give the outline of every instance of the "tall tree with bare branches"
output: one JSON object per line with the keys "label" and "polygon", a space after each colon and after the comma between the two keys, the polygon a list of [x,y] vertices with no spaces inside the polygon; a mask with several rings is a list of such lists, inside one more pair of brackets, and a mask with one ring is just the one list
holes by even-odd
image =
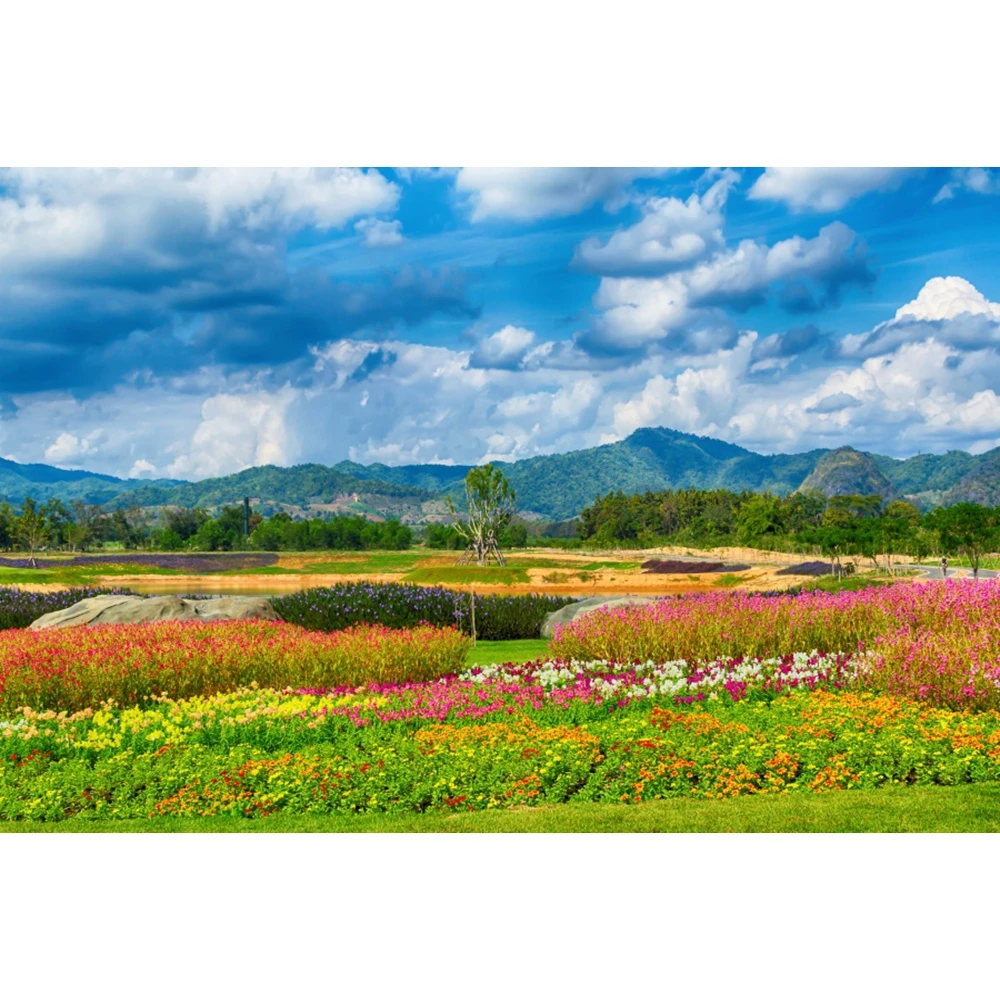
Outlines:
{"label": "tall tree with bare branches", "polygon": [[484,566],[493,557],[501,567],[506,564],[498,544],[499,535],[511,520],[516,508],[516,495],[500,469],[490,464],[470,470],[465,479],[467,518],[463,521],[458,515],[452,498],[448,496],[448,503],[455,529],[468,543],[458,563],[468,563],[474,559],[477,565]]}

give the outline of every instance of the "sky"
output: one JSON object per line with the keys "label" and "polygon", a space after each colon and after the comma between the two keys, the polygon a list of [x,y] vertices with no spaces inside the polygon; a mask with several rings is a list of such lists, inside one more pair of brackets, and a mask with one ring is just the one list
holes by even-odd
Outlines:
{"label": "sky", "polygon": [[0,170],[0,456],[127,477],[201,479],[267,463],[476,463],[573,450],[621,440],[640,426],[662,426],[723,439],[766,454],[846,445],[900,457],[955,448],[979,453],[1000,445],[1000,269],[995,248],[1000,213],[1000,172],[984,169],[734,168]]}

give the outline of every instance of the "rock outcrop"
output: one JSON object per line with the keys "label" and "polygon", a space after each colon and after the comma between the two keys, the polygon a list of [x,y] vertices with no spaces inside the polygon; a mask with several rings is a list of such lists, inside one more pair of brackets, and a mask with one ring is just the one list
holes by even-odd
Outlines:
{"label": "rock outcrop", "polygon": [[555,625],[565,625],[579,617],[600,609],[628,605],[638,606],[654,603],[656,599],[642,596],[616,596],[612,597],[594,597],[585,599],[564,607],[546,616],[541,627],[540,633],[543,638],[553,638]]}
{"label": "rock outcrop", "polygon": [[257,619],[280,620],[269,600],[261,597],[228,597],[194,600],[172,596],[146,597],[126,595],[104,595],[82,600],[67,608],[46,614],[34,621],[29,627],[35,630],[83,625],[140,623],[170,620],[194,620],[211,621]]}

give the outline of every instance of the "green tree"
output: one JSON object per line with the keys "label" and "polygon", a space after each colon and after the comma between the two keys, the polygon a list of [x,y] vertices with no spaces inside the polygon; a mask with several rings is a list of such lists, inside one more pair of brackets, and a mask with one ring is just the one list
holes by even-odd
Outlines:
{"label": "green tree", "polygon": [[452,497],[448,496],[447,500],[455,530],[469,543],[462,559],[474,556],[478,565],[483,566],[492,555],[501,566],[505,564],[499,545],[499,535],[509,523],[516,509],[516,495],[501,470],[490,464],[470,470],[465,479],[465,493],[467,517],[464,521],[459,518]]}
{"label": "green tree", "polygon": [[767,536],[777,535],[782,529],[780,505],[778,499],[767,494],[753,496],[742,505],[736,518],[736,532],[738,540],[745,545],[751,545]]}
{"label": "green tree", "polygon": [[209,518],[208,512],[201,508],[165,508],[163,512],[164,528],[174,532],[184,542],[196,534],[199,529]]}
{"label": "green tree", "polygon": [[15,516],[13,510],[7,501],[3,501],[0,505],[0,550],[8,550],[13,547],[15,531]]}
{"label": "green tree", "polygon": [[14,533],[17,543],[29,553],[29,561],[32,567],[37,566],[34,555],[35,551],[46,543],[48,536],[45,516],[31,497],[25,497],[22,503],[21,511],[14,522]]}
{"label": "green tree", "polygon": [[60,548],[68,544],[68,536],[69,526],[73,523],[71,511],[58,498],[52,497],[40,508],[40,512],[44,518],[49,540],[53,547]]}
{"label": "green tree", "polygon": [[926,516],[925,523],[937,531],[944,551],[950,554],[957,551],[968,557],[975,579],[977,579],[982,556],[994,548],[998,537],[998,517],[996,511],[971,502],[962,502],[949,507],[938,508]]}

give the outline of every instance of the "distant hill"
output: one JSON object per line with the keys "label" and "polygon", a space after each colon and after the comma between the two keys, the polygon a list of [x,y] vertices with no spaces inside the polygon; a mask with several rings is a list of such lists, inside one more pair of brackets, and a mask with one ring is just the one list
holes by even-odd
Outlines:
{"label": "distant hill", "polygon": [[898,493],[893,484],[882,471],[872,456],[849,447],[843,447],[828,452],[820,457],[813,470],[800,485],[802,491],[816,490],[829,497],[837,495],[852,494],[867,496],[878,494],[887,499],[894,499]]}
{"label": "distant hill", "polygon": [[43,502],[54,495],[64,500],[82,500],[88,503],[107,503],[120,493],[126,481],[110,476],[82,470],[65,470],[42,464],[21,464],[0,458],[0,499],[7,499],[18,502],[27,494]]}
{"label": "distant hill", "polygon": [[[1000,505],[1000,449],[977,456],[958,451],[900,459],[859,451],[849,447],[792,454],[763,455],[724,441],[661,428],[642,428],[620,442],[573,452],[498,463],[518,494],[518,506],[527,517],[570,519],[600,496],[619,489],[626,494],[675,488],[750,490],[784,494],[801,489],[818,489],[826,494],[857,493],[909,498],[923,507],[969,500]],[[294,515],[358,512],[375,517],[401,517],[410,524],[446,520],[445,495],[461,500],[463,479],[471,466],[435,464],[395,466],[341,462],[332,467],[312,463],[290,467],[264,466],[194,483],[172,480],[123,480],[82,470],[63,470],[45,465],[24,465],[0,459],[0,498],[17,503],[27,494],[44,501],[50,497],[111,505],[137,503],[145,507],[176,506],[216,508],[250,496],[260,510],[286,509]]]}

